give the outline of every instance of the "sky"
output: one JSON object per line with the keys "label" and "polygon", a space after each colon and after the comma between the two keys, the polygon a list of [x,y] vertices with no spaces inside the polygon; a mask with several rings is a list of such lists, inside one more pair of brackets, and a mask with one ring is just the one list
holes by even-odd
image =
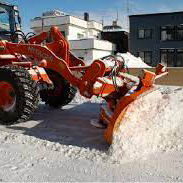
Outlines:
{"label": "sky", "polygon": [[[118,13],[118,22],[122,27],[124,29],[128,29],[128,14],[138,14],[149,13],[164,12],[179,11],[183,11],[183,0],[7,0],[10,2],[18,5],[21,17],[22,17],[23,30],[28,31],[30,26],[30,20],[37,16],[41,16],[42,12],[50,10],[59,10],[70,14],[76,16],[82,17],[84,12],[89,12],[91,20],[95,20],[99,22],[104,22],[104,25],[112,24],[112,21],[116,19]],[[129,12],[127,9],[129,3]]]}

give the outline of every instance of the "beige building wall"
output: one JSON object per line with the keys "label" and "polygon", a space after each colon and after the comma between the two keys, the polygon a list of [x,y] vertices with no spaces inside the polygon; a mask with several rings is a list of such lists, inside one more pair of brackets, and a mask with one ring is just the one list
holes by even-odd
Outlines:
{"label": "beige building wall", "polygon": [[[183,86],[183,68],[169,67],[171,68],[168,68],[169,73],[168,75],[158,79],[156,82],[156,84],[163,85],[181,86]],[[131,75],[132,74],[138,76],[139,70],[140,69],[135,68],[130,68],[129,70]],[[155,68],[150,68],[149,70],[149,68],[146,70],[155,71]]]}

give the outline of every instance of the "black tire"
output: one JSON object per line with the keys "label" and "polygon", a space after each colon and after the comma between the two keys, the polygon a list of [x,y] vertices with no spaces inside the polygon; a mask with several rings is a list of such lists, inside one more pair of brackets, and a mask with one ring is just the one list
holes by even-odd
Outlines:
{"label": "black tire", "polygon": [[[44,90],[40,91],[40,97],[42,100],[44,102],[51,107],[57,108],[63,106],[64,106],[71,102],[75,96],[77,91],[76,87],[74,87],[66,80],[59,74],[55,72],[50,70],[46,70],[47,74],[54,84],[54,89],[52,90]],[[58,89],[60,87],[63,89]]]}
{"label": "black tire", "polygon": [[9,83],[12,87],[14,91],[16,97],[16,101],[13,110],[7,112],[2,109],[0,109],[0,123],[8,125],[29,120],[33,115],[38,106],[39,96],[39,91],[37,85],[32,79],[31,75],[28,72],[28,71],[23,68],[19,66],[9,65],[1,67],[0,68],[0,82],[5,82]]}

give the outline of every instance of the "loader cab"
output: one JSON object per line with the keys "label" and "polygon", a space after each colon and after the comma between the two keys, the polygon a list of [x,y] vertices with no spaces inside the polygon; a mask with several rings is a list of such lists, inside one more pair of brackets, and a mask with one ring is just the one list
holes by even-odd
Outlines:
{"label": "loader cab", "polygon": [[21,19],[19,15],[18,8],[17,6],[12,5],[5,3],[0,3],[0,40],[7,40],[13,42],[18,42],[18,36],[13,34],[16,30],[20,30],[21,28]]}

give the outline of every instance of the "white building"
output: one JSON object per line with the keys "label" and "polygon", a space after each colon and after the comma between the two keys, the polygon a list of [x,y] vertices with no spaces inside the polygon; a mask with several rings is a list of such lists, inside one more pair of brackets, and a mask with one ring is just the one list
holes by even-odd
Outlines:
{"label": "white building", "polygon": [[80,18],[73,16],[67,14],[57,10],[53,11],[51,11],[43,13],[41,17],[36,17],[32,20],[31,21],[31,29],[33,29],[36,34],[37,34],[43,31],[47,31],[49,30],[51,26],[58,26],[60,30],[69,42],[70,44],[71,50],[76,56],[86,60],[87,64],[89,64],[94,60],[110,54],[115,50],[115,46],[111,43],[107,41],[99,40],[98,40],[100,33],[103,29],[103,25],[102,24],[95,21],[91,21],[90,22],[88,13],[84,13],[84,20]]}
{"label": "white building", "polygon": [[92,63],[93,60],[106,56],[111,54],[114,49],[115,49],[113,44],[107,41],[99,40],[92,38],[87,38],[89,39],[72,40],[68,41],[70,42],[70,46],[72,53],[78,57],[83,59],[87,61],[87,65]]}

